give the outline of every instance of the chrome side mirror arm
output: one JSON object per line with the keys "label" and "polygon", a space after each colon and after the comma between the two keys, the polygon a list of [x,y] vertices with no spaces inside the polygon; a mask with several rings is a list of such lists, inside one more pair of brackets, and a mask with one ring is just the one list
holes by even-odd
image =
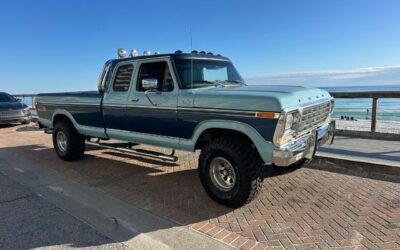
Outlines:
{"label": "chrome side mirror arm", "polygon": [[156,89],[151,89],[153,90],[146,90],[144,93],[149,102],[154,106],[157,106],[157,104],[152,101],[148,94],[149,92],[153,92],[157,94],[161,94],[161,92]]}

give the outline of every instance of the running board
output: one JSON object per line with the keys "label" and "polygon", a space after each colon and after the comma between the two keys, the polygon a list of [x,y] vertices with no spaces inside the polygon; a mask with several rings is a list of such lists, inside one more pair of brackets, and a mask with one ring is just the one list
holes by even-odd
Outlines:
{"label": "running board", "polygon": [[44,133],[49,134],[53,134],[53,129],[48,128],[44,128]]}
{"label": "running board", "polygon": [[104,143],[85,141],[86,145],[88,145],[102,148],[107,149],[115,150],[120,152],[132,154],[140,156],[150,157],[154,157],[162,160],[175,162],[179,159],[175,155],[174,157],[175,151],[174,149],[170,155],[169,155],[154,151],[152,151],[141,149],[137,149],[127,148],[115,146],[108,145]]}

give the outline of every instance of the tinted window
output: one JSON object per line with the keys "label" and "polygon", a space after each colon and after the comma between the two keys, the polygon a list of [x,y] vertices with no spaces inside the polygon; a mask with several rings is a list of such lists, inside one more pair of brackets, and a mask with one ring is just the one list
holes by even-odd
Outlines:
{"label": "tinted window", "polygon": [[143,63],[140,68],[138,80],[137,89],[139,91],[143,91],[142,84],[142,80],[148,78],[153,78],[157,79],[158,83],[158,85],[157,89],[160,91],[165,92],[169,92],[173,90],[174,88],[173,80],[167,63],[165,62],[155,62],[153,63]]}
{"label": "tinted window", "polygon": [[12,102],[16,101],[16,99],[10,95],[5,93],[0,93],[0,102]]}
{"label": "tinted window", "polygon": [[132,64],[129,64],[125,65],[121,65],[118,69],[114,79],[113,88],[114,91],[128,91],[130,84],[132,76],[133,70],[133,66]]}

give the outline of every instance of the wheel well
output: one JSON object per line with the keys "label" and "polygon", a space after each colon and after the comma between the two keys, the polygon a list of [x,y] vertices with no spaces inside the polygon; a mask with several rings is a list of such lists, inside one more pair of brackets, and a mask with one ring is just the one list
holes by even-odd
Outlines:
{"label": "wheel well", "polygon": [[53,119],[53,129],[55,125],[55,124],[59,122],[65,122],[65,123],[73,126],[73,124],[68,116],[67,116],[63,114],[57,114]]}
{"label": "wheel well", "polygon": [[239,139],[245,143],[249,145],[252,145],[254,149],[256,147],[255,146],[252,140],[245,134],[241,132],[234,130],[229,129],[211,128],[213,129],[208,129],[202,132],[197,141],[195,147],[196,150],[201,148],[209,141],[216,138],[224,136],[231,136]]}

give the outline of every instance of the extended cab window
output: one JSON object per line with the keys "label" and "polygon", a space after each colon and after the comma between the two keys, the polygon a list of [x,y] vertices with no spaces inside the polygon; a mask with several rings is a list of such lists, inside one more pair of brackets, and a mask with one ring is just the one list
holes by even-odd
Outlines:
{"label": "extended cab window", "polygon": [[133,70],[133,66],[132,64],[128,64],[126,65],[122,65],[118,67],[114,80],[113,85],[113,90],[116,91],[128,91],[130,84],[132,76]]}
{"label": "extended cab window", "polygon": [[148,78],[152,78],[157,79],[158,85],[157,90],[163,92],[169,92],[173,90],[174,88],[173,80],[171,74],[170,70],[168,66],[167,62],[153,62],[151,63],[143,63],[140,68],[139,73],[139,75],[137,85],[137,90],[140,91],[144,91],[142,87],[142,80]]}

